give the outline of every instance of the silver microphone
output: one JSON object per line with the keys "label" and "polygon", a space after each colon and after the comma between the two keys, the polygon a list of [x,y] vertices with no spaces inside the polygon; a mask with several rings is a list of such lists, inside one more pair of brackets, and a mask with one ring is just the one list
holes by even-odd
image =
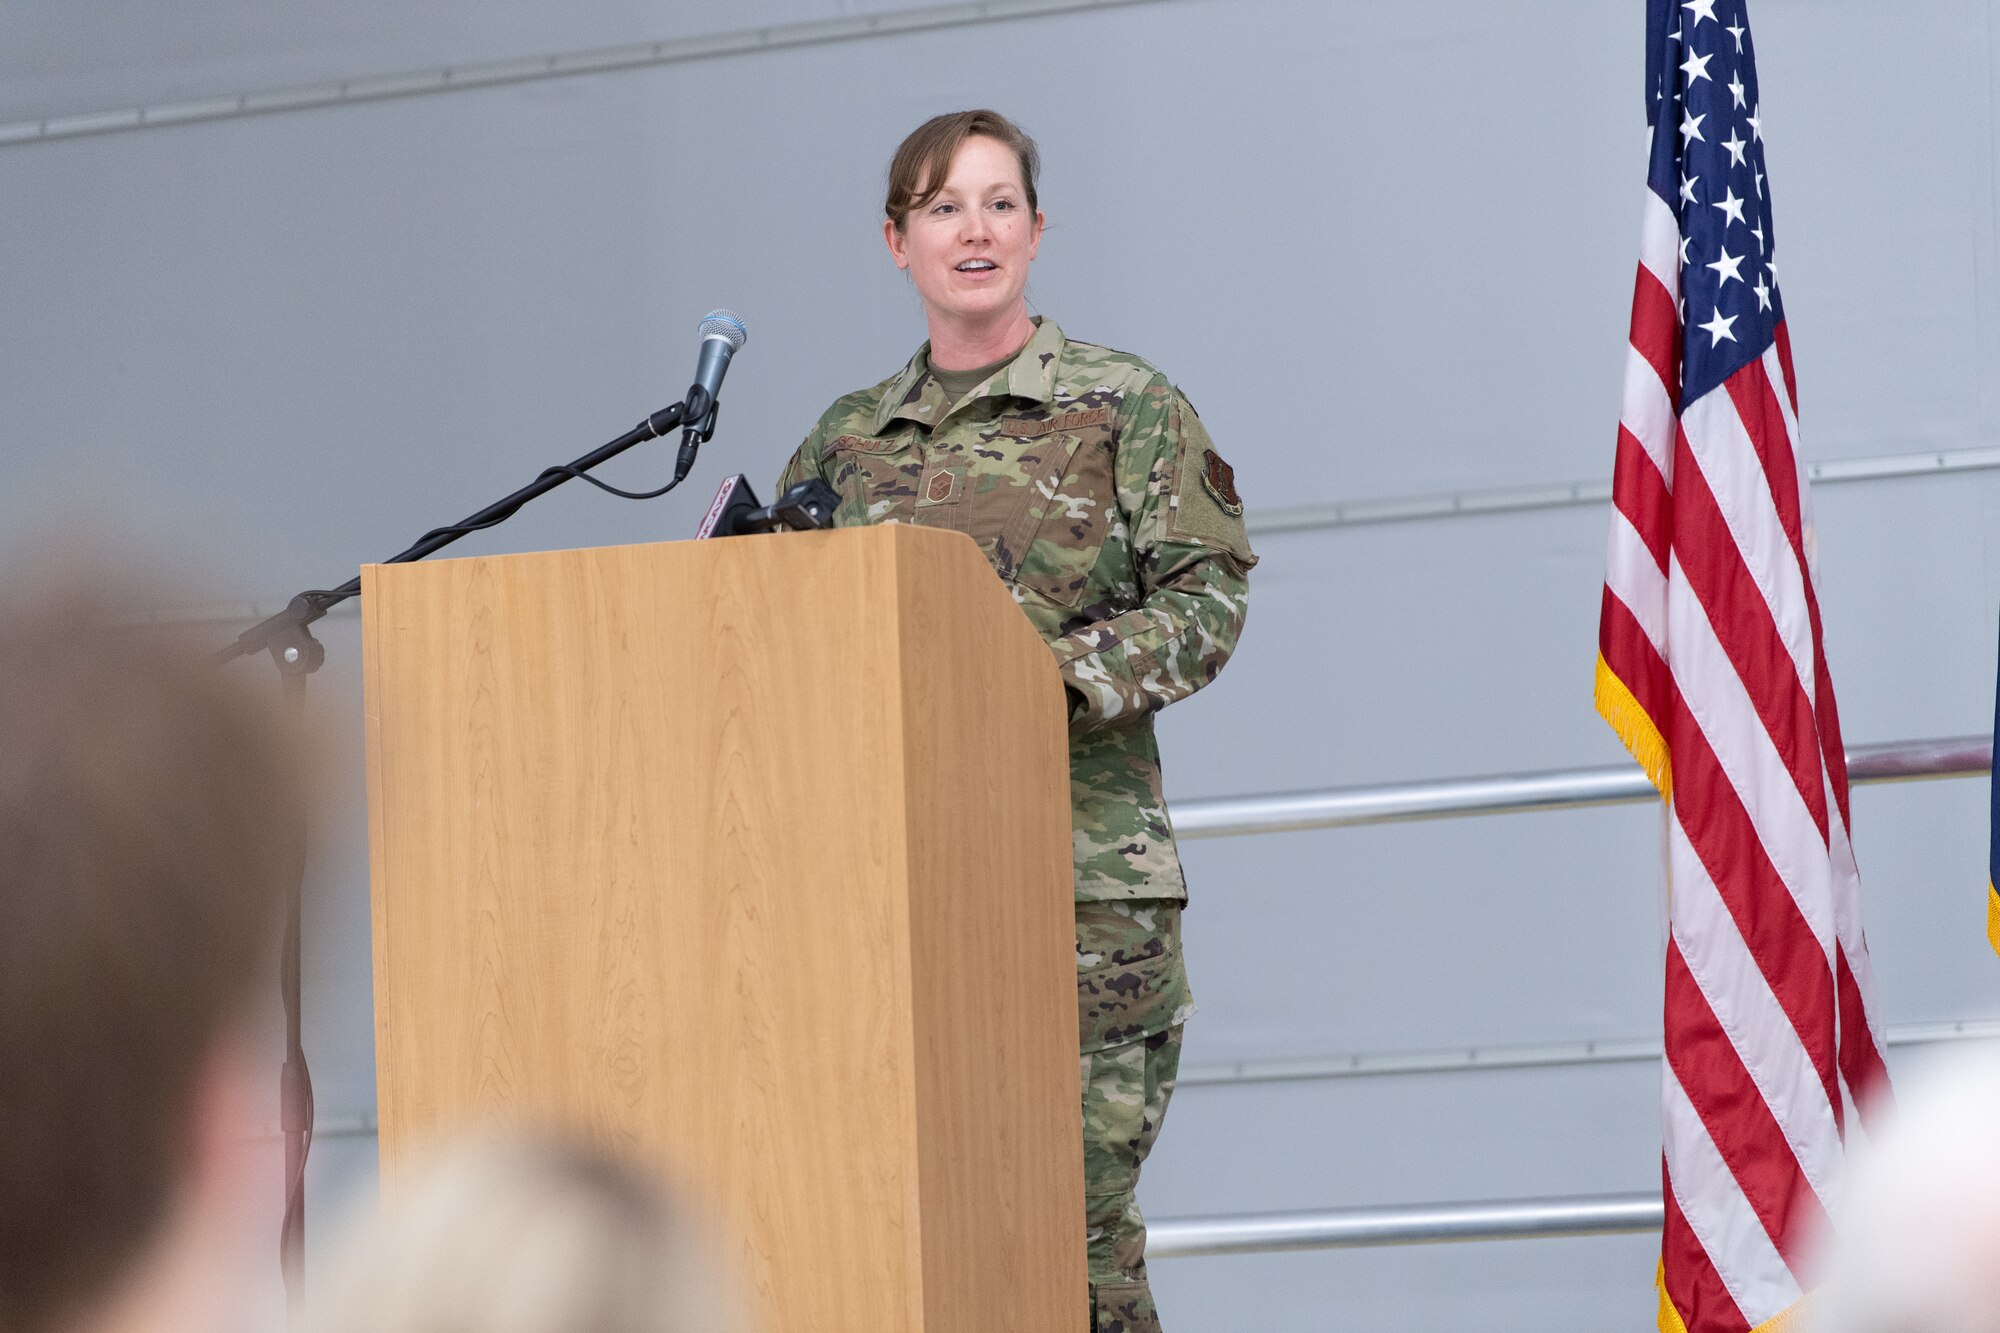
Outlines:
{"label": "silver microphone", "polygon": [[738,315],[728,309],[716,309],[705,316],[698,327],[702,341],[695,380],[689,394],[690,408],[706,405],[699,415],[704,421],[712,418],[720,387],[732,357],[747,342],[747,329]]}
{"label": "silver microphone", "polygon": [[676,482],[685,477],[694,463],[698,447],[712,436],[715,428],[719,390],[732,356],[747,340],[747,329],[738,315],[728,309],[716,309],[705,316],[699,327],[702,340],[695,381],[688,392],[683,419],[686,424],[676,462]]}

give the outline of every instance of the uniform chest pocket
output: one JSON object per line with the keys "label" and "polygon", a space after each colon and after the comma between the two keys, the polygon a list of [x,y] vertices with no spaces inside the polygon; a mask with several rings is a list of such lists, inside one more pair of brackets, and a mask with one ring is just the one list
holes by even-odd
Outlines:
{"label": "uniform chest pocket", "polygon": [[922,469],[921,455],[907,436],[884,438],[841,435],[828,445],[825,473],[843,501],[843,525],[879,523],[892,520],[909,521],[914,511]]}
{"label": "uniform chest pocket", "polygon": [[1072,608],[1080,602],[1117,511],[1112,425],[1107,421],[1051,433],[1037,442],[1042,456],[1031,478],[1023,505],[1000,535],[998,564],[1003,576],[1059,605]]}

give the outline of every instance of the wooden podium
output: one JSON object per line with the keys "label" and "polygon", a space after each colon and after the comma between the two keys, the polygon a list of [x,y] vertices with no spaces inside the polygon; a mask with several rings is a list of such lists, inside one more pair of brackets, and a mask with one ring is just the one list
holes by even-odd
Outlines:
{"label": "wooden podium", "polygon": [[711,1210],[758,1328],[775,1333],[1077,1333],[1087,1321],[1065,708],[1052,657],[966,536],[900,526],[366,567],[363,598],[379,1117],[385,1176],[432,1136],[483,1121],[557,1120],[658,1162]]}

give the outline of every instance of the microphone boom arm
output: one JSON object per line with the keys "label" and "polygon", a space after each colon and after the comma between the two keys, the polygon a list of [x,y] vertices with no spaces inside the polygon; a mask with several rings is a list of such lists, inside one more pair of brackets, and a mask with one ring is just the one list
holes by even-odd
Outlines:
{"label": "microphone boom arm", "polygon": [[[699,400],[707,395],[691,394],[694,403],[677,403],[655,413],[629,431],[568,464],[547,469],[529,484],[457,523],[428,532],[415,543],[381,563],[408,563],[423,559],[468,534],[499,524],[532,500],[647,440],[664,437],[677,427],[706,424],[712,434],[715,402]],[[361,582],[358,576],[336,588],[305,591],[293,597],[284,609],[247,630],[214,656],[215,665],[269,650],[282,674],[310,674],[324,662],[324,649],[306,628],[337,604],[360,594]],[[708,437],[703,434],[699,440],[684,440],[671,487],[682,481],[693,461],[693,447]],[[701,417],[691,413],[691,405],[705,409]]]}

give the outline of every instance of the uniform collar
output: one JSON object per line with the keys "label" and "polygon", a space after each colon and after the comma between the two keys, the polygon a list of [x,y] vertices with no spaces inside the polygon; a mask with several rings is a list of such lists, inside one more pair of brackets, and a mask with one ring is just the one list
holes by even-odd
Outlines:
{"label": "uniform collar", "polygon": [[[1003,394],[1040,403],[1052,402],[1066,338],[1053,320],[1037,316],[1035,332],[1013,359],[968,399]],[[931,429],[939,424],[952,406],[929,369],[929,341],[914,355],[883,396],[874,421],[875,432],[882,435],[896,419],[907,420]]]}

